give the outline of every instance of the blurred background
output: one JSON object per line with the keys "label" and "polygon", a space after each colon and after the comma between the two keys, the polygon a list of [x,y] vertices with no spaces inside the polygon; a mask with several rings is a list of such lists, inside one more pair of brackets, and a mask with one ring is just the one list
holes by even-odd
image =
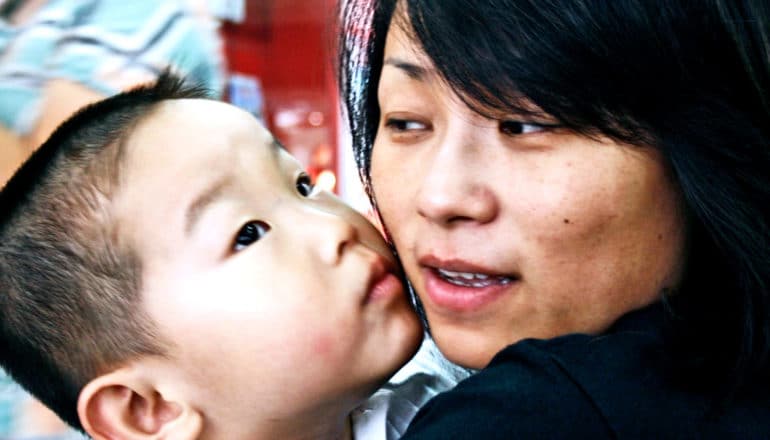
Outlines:
{"label": "blurred background", "polygon": [[[152,79],[167,65],[210,88],[219,98],[239,106],[258,117],[303,164],[319,186],[333,191],[364,213],[370,208],[357,176],[340,112],[334,77],[335,0],[0,0],[0,184],[4,183],[24,159],[73,111],[92,101]],[[0,439],[82,439],[16,385],[10,378],[0,373]]]}

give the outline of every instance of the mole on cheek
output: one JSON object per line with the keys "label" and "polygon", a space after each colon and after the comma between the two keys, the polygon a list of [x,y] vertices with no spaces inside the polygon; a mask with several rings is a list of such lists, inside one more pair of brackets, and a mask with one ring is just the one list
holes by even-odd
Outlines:
{"label": "mole on cheek", "polygon": [[565,218],[563,221],[564,224],[568,224],[570,223],[570,219]]}

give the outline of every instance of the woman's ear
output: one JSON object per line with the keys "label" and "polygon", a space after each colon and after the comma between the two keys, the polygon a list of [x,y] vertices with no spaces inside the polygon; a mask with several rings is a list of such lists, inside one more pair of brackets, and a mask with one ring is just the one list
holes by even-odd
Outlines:
{"label": "woman's ear", "polygon": [[78,415],[84,430],[95,440],[193,440],[199,438],[203,425],[202,415],[186,402],[169,401],[154,387],[129,369],[121,369],[98,377],[87,384],[80,393],[78,401]]}

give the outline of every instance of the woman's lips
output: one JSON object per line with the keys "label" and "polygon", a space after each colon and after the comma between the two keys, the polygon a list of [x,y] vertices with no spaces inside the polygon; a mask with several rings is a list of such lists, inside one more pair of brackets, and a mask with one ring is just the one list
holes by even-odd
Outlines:
{"label": "woman's lips", "polygon": [[431,304],[435,306],[440,310],[454,314],[463,314],[477,311],[486,307],[501,297],[515,285],[520,278],[515,275],[505,275],[474,265],[456,260],[450,261],[443,261],[430,257],[421,259],[425,291]]}

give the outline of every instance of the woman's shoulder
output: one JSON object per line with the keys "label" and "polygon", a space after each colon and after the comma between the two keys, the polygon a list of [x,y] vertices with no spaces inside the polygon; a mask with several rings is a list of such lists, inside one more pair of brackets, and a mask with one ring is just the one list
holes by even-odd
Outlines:
{"label": "woman's shoulder", "polygon": [[711,398],[680,390],[666,379],[660,322],[662,311],[659,307],[651,307],[625,316],[607,332],[601,335],[573,334],[547,340],[524,340],[501,351],[484,370],[462,382],[452,390],[436,397],[421,410],[410,426],[405,438],[425,439],[508,438],[723,438],[757,438],[757,434],[770,432],[770,401],[739,402],[715,419],[710,413]]}
{"label": "woman's shoulder", "polygon": [[562,366],[555,354],[578,341],[582,336],[572,335],[567,337],[547,341],[531,340],[522,341],[505,349],[496,356],[488,367],[462,382],[451,391],[438,395],[422,408],[411,424],[404,438],[424,439],[511,438],[610,438],[611,432],[600,412],[594,406],[590,397]]}

